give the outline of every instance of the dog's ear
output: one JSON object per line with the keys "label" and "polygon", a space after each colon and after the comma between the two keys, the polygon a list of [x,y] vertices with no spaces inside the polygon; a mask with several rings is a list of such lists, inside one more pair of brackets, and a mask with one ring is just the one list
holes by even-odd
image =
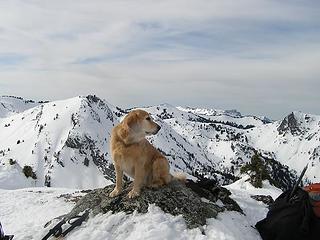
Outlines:
{"label": "dog's ear", "polygon": [[135,112],[131,112],[125,119],[124,124],[127,125],[128,128],[130,129],[134,129],[137,123],[137,119],[138,117],[136,113]]}
{"label": "dog's ear", "polygon": [[137,123],[137,114],[132,112],[125,117],[125,118],[122,123],[122,126],[118,133],[120,137],[125,143],[129,144],[132,140],[130,137],[130,131],[134,131],[134,129]]}
{"label": "dog's ear", "polygon": [[125,124],[118,132],[119,135],[122,140],[126,143],[128,142],[129,130],[127,126]]}

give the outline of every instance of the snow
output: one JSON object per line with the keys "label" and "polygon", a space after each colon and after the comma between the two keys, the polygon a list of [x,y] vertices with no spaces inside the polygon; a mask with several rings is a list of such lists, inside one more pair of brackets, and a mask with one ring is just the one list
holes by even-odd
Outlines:
{"label": "snow", "polygon": [[251,185],[248,180],[250,176],[244,176],[239,180],[234,183],[225,187],[232,192],[231,198],[235,200],[244,211],[247,217],[249,224],[253,226],[259,221],[263,219],[266,215],[268,211],[267,207],[264,203],[256,201],[249,196],[252,195],[269,195],[275,200],[282,192],[281,190],[273,186],[267,181],[263,181],[263,188],[256,188]]}
{"label": "snow", "polygon": [[74,193],[75,191],[70,189],[36,188],[26,188],[18,190],[4,190],[0,189],[0,217],[2,225],[6,234],[15,234],[15,240],[23,240],[40,239],[45,232],[43,227],[45,223],[54,218],[70,211],[74,204],[70,202],[66,202],[63,198],[58,198],[61,194]]}
{"label": "snow", "polygon": [[144,214],[135,213],[130,216],[120,213],[113,215],[109,213],[105,215],[99,215],[94,218],[89,220],[85,225],[81,226],[82,230],[76,231],[68,236],[67,240],[86,239],[95,239],[100,240],[111,239],[120,240],[124,239],[139,240],[143,239],[154,240],[168,240],[175,239],[179,240],[196,239],[229,240],[255,240],[259,239],[259,235],[246,221],[244,216],[234,212],[220,214],[217,219],[209,219],[208,224],[202,229],[198,228],[194,229],[187,229],[182,216],[174,216],[164,213],[157,207],[153,205],[149,206],[148,213]]}
{"label": "snow", "polygon": [[[217,219],[208,219],[207,224],[203,228],[187,229],[182,216],[173,216],[164,212],[155,205],[150,205],[147,214],[141,214],[136,212],[128,215],[122,212],[115,214],[109,212],[105,214],[100,214],[93,217],[90,215],[89,219],[79,227],[75,229],[63,239],[70,240],[88,240],[92,239],[97,240],[119,239],[138,240],[142,239],[151,240],[164,240],[168,239],[187,240],[199,239],[230,240],[260,240],[259,234],[253,227],[256,222],[264,218],[267,212],[266,205],[251,198],[250,194],[268,194],[276,198],[282,191],[271,186],[268,182],[264,182],[263,188],[259,189],[255,188],[246,181],[246,175],[242,179],[226,187],[232,192],[232,196],[238,203],[244,211],[245,215],[232,211],[219,213]],[[6,190],[0,189],[0,218],[6,234],[14,234],[16,240],[22,240],[41,239],[57,221],[56,221],[46,228],[43,227],[47,222],[54,218],[69,212],[75,204],[67,200],[60,196],[67,193],[73,196],[83,196],[78,190],[57,188],[37,188],[28,188],[16,190]]]}
{"label": "snow", "polygon": [[35,181],[31,178],[27,178],[23,175],[21,167],[20,167],[16,165],[11,165],[7,163],[8,164],[2,165],[0,165],[0,187],[3,189],[14,189],[25,188],[30,186],[34,186],[36,185]]}

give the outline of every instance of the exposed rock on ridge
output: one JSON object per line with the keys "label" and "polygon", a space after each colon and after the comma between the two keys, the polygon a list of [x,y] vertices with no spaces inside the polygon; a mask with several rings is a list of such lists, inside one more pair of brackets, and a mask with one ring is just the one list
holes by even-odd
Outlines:
{"label": "exposed rock on ridge", "polygon": [[[113,189],[114,185],[105,186],[105,188],[93,190],[79,200],[74,208],[66,217],[70,218],[77,215],[86,209],[90,209],[93,215],[101,213],[106,213],[110,211],[113,213],[121,212],[125,212],[129,214],[135,211],[142,213],[146,213],[150,204],[154,204],[160,208],[165,212],[174,215],[182,215],[188,228],[193,228],[202,226],[206,224],[206,219],[216,217],[218,213],[229,209],[234,210],[242,211],[241,209],[232,199],[228,201],[230,193],[225,194],[222,188],[214,193],[209,190],[205,190],[208,194],[209,200],[202,198],[190,188],[186,187],[182,182],[174,181],[167,186],[156,190],[148,189],[144,189],[139,197],[134,199],[130,199],[126,196],[131,189],[131,184],[127,183],[125,185],[122,193],[118,196],[110,199],[109,194]],[[216,201],[220,199],[224,204],[226,201],[226,205],[212,202],[214,200]],[[231,205],[237,205],[232,207]]]}

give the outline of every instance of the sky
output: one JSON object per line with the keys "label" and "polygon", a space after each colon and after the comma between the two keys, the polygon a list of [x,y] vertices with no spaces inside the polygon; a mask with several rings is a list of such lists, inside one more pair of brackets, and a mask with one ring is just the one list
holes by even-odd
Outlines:
{"label": "sky", "polygon": [[221,109],[236,109],[245,114],[264,115],[274,119],[279,119],[296,110],[320,115],[320,1],[315,0],[143,0],[7,0],[0,0],[0,95],[13,95],[36,100],[53,100],[69,98],[79,95],[94,94],[105,99],[110,103],[121,107],[146,106],[167,103],[177,106],[201,107]]}

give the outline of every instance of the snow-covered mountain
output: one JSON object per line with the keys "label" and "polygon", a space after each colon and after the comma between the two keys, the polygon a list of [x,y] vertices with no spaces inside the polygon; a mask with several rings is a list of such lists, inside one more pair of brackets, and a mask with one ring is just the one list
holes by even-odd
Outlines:
{"label": "snow-covered mountain", "polygon": [[[111,129],[118,121],[114,111],[110,109],[107,103],[93,96],[78,97],[60,101],[43,103],[29,108],[22,112],[16,111],[16,115],[11,113],[8,117],[0,119],[1,132],[0,147],[0,156],[1,161],[0,172],[0,184],[8,188],[19,188],[22,186],[46,186],[87,188],[101,186],[105,185],[112,176],[109,169],[110,159],[108,155],[108,143]],[[36,175],[36,179],[28,178],[27,180],[21,170],[26,166],[31,166]],[[16,98],[12,100],[16,103]],[[21,104],[17,104],[20,109]]]}
{"label": "snow-covered mountain", "polygon": [[[36,186],[47,186],[77,188],[89,188],[103,186],[114,179],[113,167],[109,152],[109,140],[112,127],[119,122],[128,111],[120,109],[97,97],[89,95],[60,101],[44,102],[27,101],[21,98],[11,97],[0,97],[0,187],[9,189]],[[284,176],[286,184],[279,186],[285,188],[289,183],[296,170],[298,174],[306,164],[310,162],[310,167],[306,176],[312,181],[320,181],[320,176],[315,174],[320,171],[320,117],[296,112],[289,115],[281,121],[272,121],[265,117],[245,116],[235,110],[228,110],[198,109],[186,107],[174,107],[168,104],[141,108],[151,113],[162,128],[160,132],[149,139],[169,160],[173,171],[182,171],[190,175],[214,178],[221,183],[231,183],[238,179],[241,167],[250,160],[253,155],[257,154],[264,159],[274,178],[283,177],[281,173],[290,172],[290,176]],[[25,178],[26,166],[31,166],[34,178]]]}

